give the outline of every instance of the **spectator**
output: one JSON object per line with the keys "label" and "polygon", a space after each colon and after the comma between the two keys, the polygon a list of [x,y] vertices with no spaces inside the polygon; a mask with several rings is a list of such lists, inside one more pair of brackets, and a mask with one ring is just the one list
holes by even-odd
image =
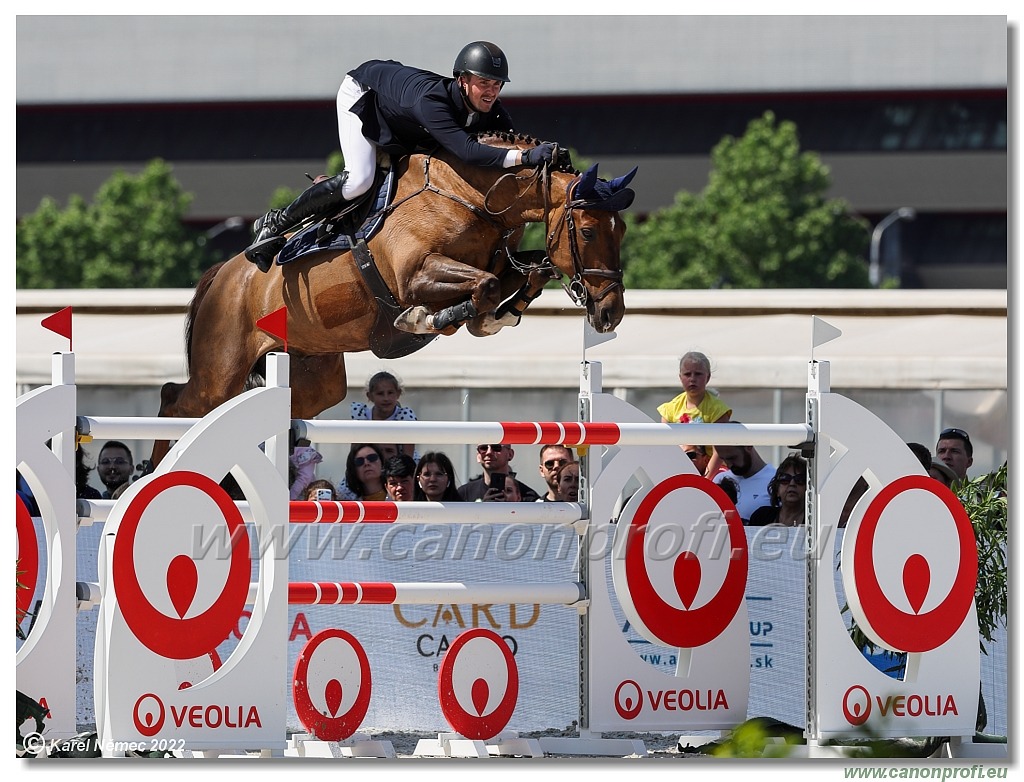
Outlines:
{"label": "spectator", "polygon": [[734,506],[735,506],[738,500],[739,492],[738,485],[734,479],[727,477],[723,477],[717,484],[725,493]]}
{"label": "spectator", "polygon": [[[383,471],[383,465],[391,458],[399,454],[398,445],[389,443],[375,443],[381,454],[381,468]],[[358,499],[355,493],[348,489],[346,477],[342,479],[336,488],[336,494],[339,499],[346,500],[354,500]]]}
{"label": "spectator", "polygon": [[[317,479],[310,482],[306,487],[301,499],[307,501],[336,501],[336,493],[333,484],[328,479]],[[329,496],[325,497],[320,497],[320,492],[329,492]]]}
{"label": "spectator", "polygon": [[415,476],[414,499],[421,501],[444,502],[461,501],[457,489],[458,483],[453,465],[450,459],[443,451],[427,452],[422,456],[417,466]]}
{"label": "spectator", "polygon": [[[695,351],[689,351],[681,357],[679,365],[679,378],[684,392],[657,408],[663,423],[725,423],[731,419],[732,409],[718,397],[717,393],[706,387],[711,377],[710,361],[705,354]],[[705,475],[715,475],[721,471],[721,463],[717,454],[712,453]]]}
{"label": "spectator", "polygon": [[709,473],[708,469],[710,465],[714,454],[713,449],[708,446],[700,445],[684,445],[682,447],[684,452],[693,463],[699,474],[710,479],[719,473],[724,472],[727,468],[722,464],[720,459],[716,459],[717,467],[714,473]]}
{"label": "spectator", "polygon": [[736,482],[738,493],[738,498],[735,504],[744,523],[748,523],[753,512],[758,508],[770,504],[770,494],[768,486],[775,473],[775,468],[766,463],[753,446],[715,446],[716,453],[728,469],[715,475],[713,479],[718,484],[724,478],[730,478]]}
{"label": "spectator", "polygon": [[[482,444],[477,446],[477,462],[483,467],[483,474],[459,487],[458,492],[463,501],[504,501],[504,480],[498,486],[492,485],[491,474],[506,474],[511,471],[510,463],[514,457],[514,450],[511,445],[495,444]],[[517,480],[523,501],[532,503],[538,499],[537,493],[530,487]]]}
{"label": "spectator", "polygon": [[929,449],[921,443],[912,442],[908,442],[907,445],[909,449],[913,452],[920,462],[922,466],[926,471],[930,468],[932,461],[932,455]]}
{"label": "spectator", "polygon": [[929,468],[929,475],[943,483],[948,488],[952,488],[953,484],[958,480],[957,476],[950,467],[938,459],[933,459]]}
{"label": "spectator", "polygon": [[[350,417],[354,420],[396,421],[414,421],[418,419],[412,409],[398,404],[404,389],[397,377],[390,372],[380,371],[370,377],[365,388],[365,394],[369,404],[361,402],[352,402]],[[415,448],[413,444],[401,444],[396,446],[401,453],[405,453],[415,459]]]}
{"label": "spectator", "polygon": [[945,463],[954,473],[959,481],[967,479],[967,469],[973,465],[973,445],[967,432],[958,428],[948,428],[940,432],[936,447],[935,455],[937,459]]}
{"label": "spectator", "polygon": [[749,522],[749,526],[765,526],[769,525],[790,526],[800,526],[805,524],[805,500],[807,480],[807,463],[799,454],[791,453],[782,461],[769,484],[770,505],[759,508],[752,513]]}
{"label": "spectator", "polygon": [[558,492],[557,497],[559,501],[566,502],[579,502],[580,472],[580,468],[578,462],[569,462],[561,467],[558,472]]}
{"label": "spectator", "polygon": [[555,444],[541,445],[540,454],[539,472],[548,488],[546,493],[536,501],[555,501],[557,497],[557,475],[560,468],[565,464],[575,461],[575,456],[572,450],[564,445]]}
{"label": "spectator", "polygon": [[344,486],[339,485],[336,497],[344,500],[351,499],[369,501],[386,500],[386,493],[382,479],[383,459],[382,453],[377,444],[353,444],[347,458]]}
{"label": "spectator", "polygon": [[124,484],[129,483],[134,471],[134,465],[131,451],[124,443],[117,441],[108,441],[101,448],[98,459],[98,474],[106,489],[102,494],[102,499],[112,499],[115,491]]}
{"label": "spectator", "polygon": [[504,491],[505,495],[504,502],[522,502],[522,496],[519,490],[517,482],[515,478],[515,473],[510,472],[506,476],[505,486]]}
{"label": "spectator", "polygon": [[385,460],[383,472],[384,485],[390,499],[397,502],[404,502],[413,501],[414,497],[416,462],[409,455],[403,453]]}
{"label": "spectator", "polygon": [[841,512],[837,527],[840,528],[845,528],[852,513],[857,504],[867,491],[869,487],[865,478],[862,476],[857,479],[848,496]]}
{"label": "spectator", "polygon": [[86,462],[86,454],[84,449],[80,445],[76,450],[76,494],[77,498],[86,499],[102,499],[100,491],[89,484],[90,475],[94,467],[90,465]]}
{"label": "spectator", "polygon": [[308,439],[298,439],[289,458],[291,464],[294,468],[294,473],[290,486],[290,500],[304,499],[307,486],[316,479],[316,466],[322,462],[323,458],[321,454],[312,447]]}

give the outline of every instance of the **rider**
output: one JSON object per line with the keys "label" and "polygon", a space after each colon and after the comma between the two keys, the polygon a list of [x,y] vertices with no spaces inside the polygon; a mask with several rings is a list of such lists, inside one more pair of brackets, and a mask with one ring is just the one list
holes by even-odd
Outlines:
{"label": "rider", "polygon": [[470,134],[492,130],[512,131],[512,120],[497,98],[503,85],[509,81],[507,60],[501,49],[491,42],[477,41],[464,46],[455,60],[452,79],[389,60],[371,60],[350,71],[342,82],[337,99],[339,134],[346,170],[312,185],[282,210],[272,210],[254,223],[255,240],[245,251],[246,257],[266,273],[284,244],[284,234],[305,220],[333,206],[354,200],[369,189],[375,176],[377,147],[400,156],[439,145],[466,163],[506,168],[522,165],[535,166],[552,161],[554,145],[547,143],[522,151],[489,146],[477,142]]}

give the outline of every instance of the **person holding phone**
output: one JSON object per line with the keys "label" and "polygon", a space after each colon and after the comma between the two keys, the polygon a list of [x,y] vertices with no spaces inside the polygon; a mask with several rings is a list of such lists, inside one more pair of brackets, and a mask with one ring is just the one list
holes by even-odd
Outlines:
{"label": "person holding phone", "polygon": [[[458,488],[459,496],[465,501],[481,501],[496,502],[505,501],[505,477],[512,472],[510,463],[514,457],[514,449],[509,444],[481,444],[476,446],[476,458],[484,473]],[[537,492],[527,485],[516,480],[523,502],[534,502],[538,497]]]}
{"label": "person holding phone", "polygon": [[322,479],[316,479],[306,486],[305,493],[303,499],[307,501],[335,501],[336,497],[334,487],[330,480]]}

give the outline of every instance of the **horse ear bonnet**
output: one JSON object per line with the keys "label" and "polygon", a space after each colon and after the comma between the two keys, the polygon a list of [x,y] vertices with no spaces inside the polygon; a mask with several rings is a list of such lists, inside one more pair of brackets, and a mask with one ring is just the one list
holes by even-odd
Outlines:
{"label": "horse ear bonnet", "polygon": [[639,169],[635,167],[627,174],[607,182],[597,177],[597,163],[582,174],[575,193],[576,198],[587,202],[587,208],[606,211],[621,211],[627,209],[632,203],[635,197],[635,192],[627,187]]}

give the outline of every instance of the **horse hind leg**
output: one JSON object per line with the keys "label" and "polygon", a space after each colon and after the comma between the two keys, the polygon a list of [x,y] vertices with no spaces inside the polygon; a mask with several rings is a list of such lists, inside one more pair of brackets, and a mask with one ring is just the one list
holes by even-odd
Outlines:
{"label": "horse hind leg", "polygon": [[347,379],[343,353],[302,356],[292,356],[290,374],[290,382],[292,397],[292,417],[299,419],[312,418],[342,401],[347,393]]}
{"label": "horse hind leg", "polygon": [[[160,395],[161,401],[158,416],[163,417],[175,417],[177,401],[186,384],[182,383],[167,382],[161,388]],[[152,449],[149,460],[144,463],[143,474],[147,474],[153,471],[166,455],[170,448],[172,442],[168,440],[155,440]]]}

